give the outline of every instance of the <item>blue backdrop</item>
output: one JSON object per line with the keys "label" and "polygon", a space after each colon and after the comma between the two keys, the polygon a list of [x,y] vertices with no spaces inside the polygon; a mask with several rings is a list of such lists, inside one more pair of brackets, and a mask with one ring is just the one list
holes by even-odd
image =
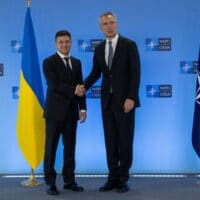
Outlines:
{"label": "blue backdrop", "polygon": [[[140,90],[141,106],[136,113],[136,126],[134,142],[134,160],[131,173],[196,173],[200,171],[200,161],[192,148],[191,139],[195,92],[196,76],[194,72],[198,55],[198,49],[200,45],[200,0],[178,0],[174,1],[148,0],[122,0],[86,0],[82,1],[78,0],[69,1],[61,0],[33,0],[31,4],[31,12],[35,33],[41,69],[44,58],[55,52],[54,39],[55,32],[60,29],[68,29],[72,34],[72,49],[71,54],[81,59],[85,78],[91,70],[93,53],[91,49],[99,39],[105,38],[99,29],[98,17],[102,12],[110,10],[116,13],[119,24],[119,33],[136,41],[139,49],[141,60],[141,85]],[[29,173],[30,168],[20,152],[17,142],[16,133],[16,123],[18,98],[19,75],[21,64],[22,38],[26,7],[26,0],[7,0],[0,3],[0,88],[0,139],[0,173]],[[88,110],[86,123],[78,126],[76,155],[77,173],[106,173],[107,169],[99,98],[93,98],[89,96],[87,100]],[[62,167],[62,146],[60,142],[57,153],[56,166],[57,171],[60,172]],[[43,169],[42,163],[35,172],[41,173]],[[46,84],[43,77],[44,90],[46,90]],[[96,85],[100,84],[99,80]]]}

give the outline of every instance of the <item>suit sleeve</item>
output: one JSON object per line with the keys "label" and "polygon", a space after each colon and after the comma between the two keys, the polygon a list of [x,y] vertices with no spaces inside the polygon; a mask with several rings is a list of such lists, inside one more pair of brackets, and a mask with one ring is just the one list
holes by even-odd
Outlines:
{"label": "suit sleeve", "polygon": [[140,61],[139,54],[137,46],[134,42],[130,42],[132,43],[129,43],[129,53],[128,57],[129,63],[129,77],[130,83],[129,87],[128,96],[127,98],[134,99],[132,100],[137,101],[138,99],[138,95],[140,80]]}
{"label": "suit sleeve", "polygon": [[88,76],[85,80],[84,83],[86,90],[87,90],[99,79],[101,75],[101,70],[99,65],[98,67],[97,61],[97,57],[98,53],[95,51],[93,59],[93,66],[92,70]]}
{"label": "suit sleeve", "polygon": [[[85,96],[81,97],[76,96],[77,100],[78,98],[79,110],[86,110],[87,109],[86,102],[86,96],[84,95]],[[81,62],[79,62],[79,70],[78,75],[77,84],[82,84],[83,83],[82,70]]]}

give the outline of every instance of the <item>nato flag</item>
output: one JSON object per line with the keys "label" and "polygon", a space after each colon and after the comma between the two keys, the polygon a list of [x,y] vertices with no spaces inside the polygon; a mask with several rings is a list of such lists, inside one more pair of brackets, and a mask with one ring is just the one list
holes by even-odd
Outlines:
{"label": "nato flag", "polygon": [[199,50],[199,56],[197,70],[197,75],[196,92],[195,104],[194,113],[193,125],[192,134],[192,141],[193,147],[199,158],[200,158],[200,48]]}

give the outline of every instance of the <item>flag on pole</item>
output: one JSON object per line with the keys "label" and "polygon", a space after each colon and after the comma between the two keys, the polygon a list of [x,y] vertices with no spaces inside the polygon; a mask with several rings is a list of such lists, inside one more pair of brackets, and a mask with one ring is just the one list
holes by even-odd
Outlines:
{"label": "flag on pole", "polygon": [[42,82],[40,72],[39,63],[36,44],[33,26],[30,12],[30,8],[28,6],[26,13],[25,19],[23,40],[22,59],[20,75],[19,96],[18,108],[17,123],[17,135],[18,143],[23,154],[32,169],[36,169],[40,163],[43,159],[44,152],[45,134],[45,122],[43,118],[44,97],[43,93]]}
{"label": "flag on pole", "polygon": [[199,55],[197,69],[197,75],[196,92],[195,104],[194,113],[193,124],[192,137],[192,141],[193,147],[199,158],[200,158],[200,48],[199,50]]}

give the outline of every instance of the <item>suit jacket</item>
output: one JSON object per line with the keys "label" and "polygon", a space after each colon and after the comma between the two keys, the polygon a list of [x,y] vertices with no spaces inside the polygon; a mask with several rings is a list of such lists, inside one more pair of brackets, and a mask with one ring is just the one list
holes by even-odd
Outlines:
{"label": "suit jacket", "polygon": [[115,109],[123,109],[124,102],[127,97],[135,101],[135,107],[140,106],[138,92],[140,80],[140,62],[138,50],[135,42],[128,39],[119,35],[119,36],[112,63],[111,71],[109,69],[105,60],[105,46],[106,42],[105,40],[96,47],[95,50],[93,60],[93,67],[91,72],[84,82],[86,89],[92,86],[96,80],[102,75],[101,93],[102,107],[105,108],[108,104],[111,89],[112,87],[112,92],[114,101],[114,105]]}
{"label": "suit jacket", "polygon": [[[54,120],[65,120],[66,116],[69,112],[72,117],[77,120],[79,119],[79,109],[86,109],[86,103],[85,96],[81,97],[78,97],[74,95],[75,90],[75,86],[82,83],[82,76],[81,61],[71,56],[72,70],[72,74],[68,72],[62,60],[56,52],[55,54],[47,58],[43,62],[43,69],[44,75],[46,79],[47,84],[46,103],[45,101],[44,117]],[[70,77],[73,76],[73,78]]]}

